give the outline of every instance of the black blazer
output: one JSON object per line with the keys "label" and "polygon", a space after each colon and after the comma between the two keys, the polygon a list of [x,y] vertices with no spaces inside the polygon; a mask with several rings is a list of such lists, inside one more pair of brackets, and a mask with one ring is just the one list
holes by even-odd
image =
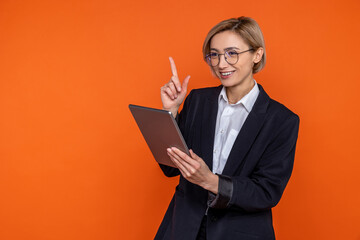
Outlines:
{"label": "black blazer", "polygon": [[[292,171],[299,124],[299,117],[281,104],[270,98],[259,84],[260,93],[254,105],[237,137],[230,153],[222,174],[230,178],[233,186],[232,196],[228,202],[219,208],[213,207],[208,208],[208,191],[188,181],[181,176],[178,185],[162,222],[155,237],[156,240],[164,239],[169,240],[191,240],[196,238],[201,222],[207,210],[207,240],[252,240],[256,239],[263,240],[271,240],[275,239],[272,221],[271,209],[279,202]],[[179,115],[178,121],[179,127],[189,148],[202,158],[212,170],[213,149],[218,103],[218,99],[222,86],[217,87],[192,90],[184,102],[184,108]],[[166,166],[160,165],[165,175],[169,177],[181,174],[178,169]]]}

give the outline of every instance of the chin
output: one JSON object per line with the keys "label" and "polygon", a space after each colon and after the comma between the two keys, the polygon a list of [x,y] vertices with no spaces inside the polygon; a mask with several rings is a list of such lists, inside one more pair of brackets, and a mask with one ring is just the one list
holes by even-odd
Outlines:
{"label": "chin", "polygon": [[221,81],[221,84],[225,87],[229,88],[234,86],[236,85],[227,81]]}
{"label": "chin", "polygon": [[231,87],[237,85],[236,81],[233,79],[225,79],[219,78],[220,81],[223,86],[227,87]]}

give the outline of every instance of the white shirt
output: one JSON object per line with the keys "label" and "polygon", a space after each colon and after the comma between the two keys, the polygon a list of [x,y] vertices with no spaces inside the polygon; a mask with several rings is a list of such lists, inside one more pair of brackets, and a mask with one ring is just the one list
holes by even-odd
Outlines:
{"label": "white shirt", "polygon": [[255,102],[259,94],[259,88],[255,80],[255,85],[248,94],[247,94],[240,100],[234,104],[230,104],[227,97],[225,87],[223,87],[220,93],[218,100],[218,110],[216,124],[214,144],[213,155],[213,173],[221,174],[227,161],[229,154],[238,135],[248,115],[252,109]]}

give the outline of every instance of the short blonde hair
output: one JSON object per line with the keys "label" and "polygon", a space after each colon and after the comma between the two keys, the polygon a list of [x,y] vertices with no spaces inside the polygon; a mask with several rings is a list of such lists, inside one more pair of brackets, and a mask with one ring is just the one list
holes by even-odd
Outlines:
{"label": "short blonde hair", "polygon": [[251,18],[242,16],[242,17],[225,20],[219,23],[212,28],[207,35],[203,44],[203,57],[206,62],[206,57],[210,52],[210,45],[212,37],[217,34],[228,30],[239,34],[244,41],[256,52],[260,47],[263,48],[263,54],[262,58],[259,62],[254,64],[253,69],[253,73],[257,73],[265,66],[266,58],[265,44],[262,32],[259,26],[256,21]]}

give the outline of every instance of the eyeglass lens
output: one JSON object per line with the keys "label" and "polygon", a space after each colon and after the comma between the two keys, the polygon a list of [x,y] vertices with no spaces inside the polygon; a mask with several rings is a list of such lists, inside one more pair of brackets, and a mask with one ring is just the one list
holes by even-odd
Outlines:
{"label": "eyeglass lens", "polygon": [[225,61],[230,64],[233,65],[234,63],[235,65],[238,60],[238,56],[237,52],[231,51],[225,51],[225,53],[223,54],[214,53],[210,53],[208,57],[208,64],[212,66],[217,66],[219,63],[221,55],[224,55]]}
{"label": "eyeglass lens", "polygon": [[249,49],[239,53],[233,50],[225,51],[224,54],[220,54],[215,52],[209,53],[206,59],[208,64],[214,67],[218,65],[219,64],[221,55],[224,55],[225,60],[228,64],[233,65],[237,63],[239,57],[238,55],[246,52],[251,51],[254,49]]}

